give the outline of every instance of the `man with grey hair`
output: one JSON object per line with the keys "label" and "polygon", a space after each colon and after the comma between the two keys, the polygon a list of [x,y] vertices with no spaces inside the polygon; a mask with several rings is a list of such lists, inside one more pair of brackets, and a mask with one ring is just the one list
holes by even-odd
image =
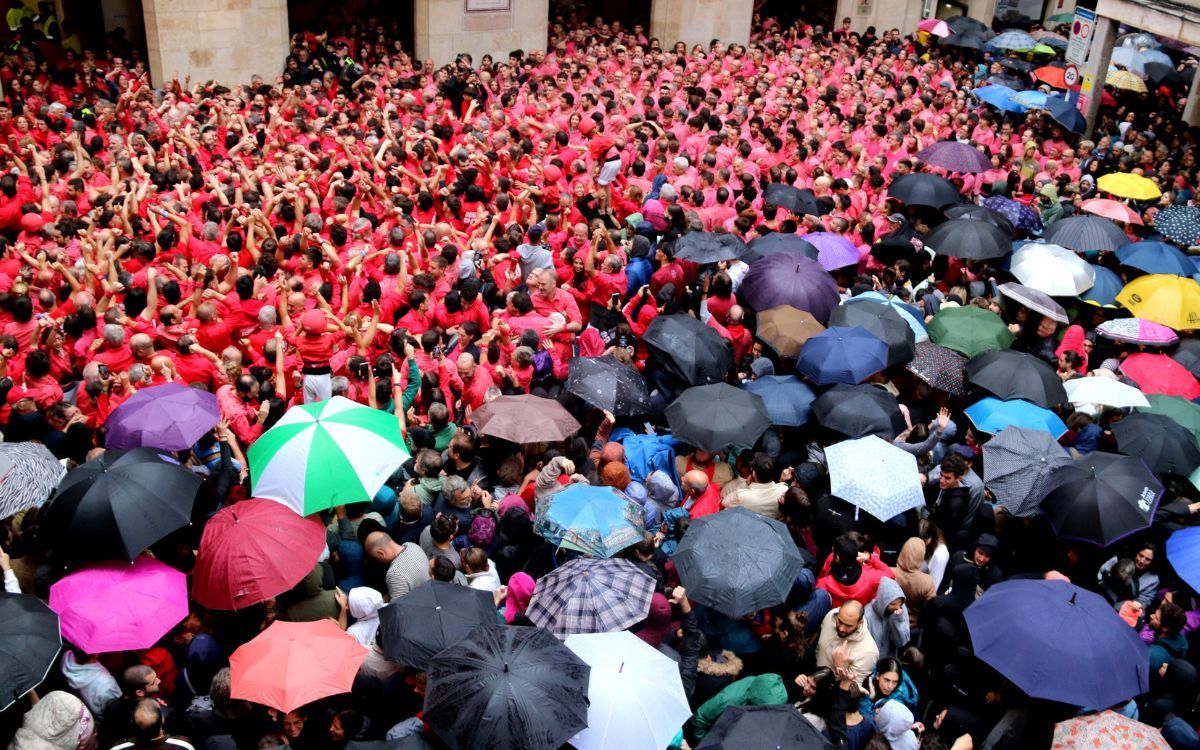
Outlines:
{"label": "man with grey hair", "polygon": [[125,344],[125,328],[117,323],[105,323],[100,336],[95,339],[91,345],[90,349],[95,352],[93,360],[108,367],[113,374],[125,372],[134,361],[133,354]]}

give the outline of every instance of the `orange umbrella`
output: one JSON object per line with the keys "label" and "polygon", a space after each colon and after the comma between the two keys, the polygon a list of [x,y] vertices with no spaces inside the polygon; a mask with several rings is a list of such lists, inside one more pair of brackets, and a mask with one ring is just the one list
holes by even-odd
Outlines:
{"label": "orange umbrella", "polygon": [[231,680],[231,696],[274,708],[285,713],[322,698],[350,691],[356,674],[367,654],[367,650],[329,618],[318,621],[298,623],[277,621],[252,640],[237,649],[230,658]]}
{"label": "orange umbrella", "polygon": [[1062,89],[1079,90],[1079,85],[1068,87],[1065,81],[1065,68],[1048,65],[1037,68],[1033,72],[1033,76],[1038,80],[1052,87]]}
{"label": "orange umbrella", "polygon": [[1140,225],[1144,223],[1138,212],[1121,202],[1109,199],[1096,198],[1084,201],[1080,205],[1081,210],[1116,221]]}

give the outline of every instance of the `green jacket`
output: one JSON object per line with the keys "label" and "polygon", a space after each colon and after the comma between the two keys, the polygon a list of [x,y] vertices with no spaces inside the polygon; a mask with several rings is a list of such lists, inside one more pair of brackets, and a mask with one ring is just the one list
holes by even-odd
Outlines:
{"label": "green jacket", "polygon": [[693,718],[693,729],[697,740],[701,740],[728,706],[749,705],[776,705],[788,703],[788,695],[782,679],[779,674],[769,673],[761,675],[744,678],[729,685],[699,707]]}

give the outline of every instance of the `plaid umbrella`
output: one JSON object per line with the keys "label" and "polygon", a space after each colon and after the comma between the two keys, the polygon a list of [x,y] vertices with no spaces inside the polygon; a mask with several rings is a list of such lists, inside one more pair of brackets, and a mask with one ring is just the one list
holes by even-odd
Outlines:
{"label": "plaid umbrella", "polygon": [[957,141],[938,141],[917,153],[917,158],[928,164],[946,169],[951,172],[970,173],[984,172],[991,168],[990,161],[979,149]]}
{"label": "plaid umbrella", "polygon": [[1174,242],[1187,246],[1200,244],[1200,207],[1173,205],[1159,211],[1154,220],[1154,227],[1166,237]]}
{"label": "plaid umbrella", "polygon": [[914,359],[906,364],[907,369],[931,387],[944,391],[952,395],[961,396],[965,394],[964,366],[967,360],[960,354],[946,347],[928,342],[916,343],[916,353]]}
{"label": "plaid umbrella", "polygon": [[883,521],[925,504],[918,473],[915,456],[871,434],[863,438],[843,441],[825,449],[832,494]]}
{"label": "plaid umbrella", "polygon": [[1137,93],[1147,93],[1148,89],[1144,81],[1137,75],[1127,70],[1112,70],[1107,75],[1105,79],[1105,84],[1119,90],[1131,91]]}
{"label": "plaid umbrella", "polygon": [[563,639],[572,634],[621,631],[647,617],[656,581],[631,562],[623,559],[602,559],[582,557],[565,564],[538,580],[525,613],[535,625],[546,629]]}
{"label": "plaid umbrella", "polygon": [[1002,295],[1034,311],[1051,318],[1056,321],[1064,324],[1068,323],[1066,311],[1048,295],[1036,289],[1020,284],[1008,282],[999,286],[999,290]]}
{"label": "plaid umbrella", "polygon": [[1010,514],[1017,516],[1030,516],[1036,513],[1042,497],[1041,487],[1045,479],[1053,469],[1070,463],[1071,459],[1066,450],[1047,432],[1015,426],[1010,426],[1003,429],[983,445],[984,473],[985,485]]}
{"label": "plaid umbrella", "polygon": [[66,473],[65,468],[43,444],[30,442],[8,443],[0,443],[0,518],[7,518],[21,511],[39,504],[46,500],[58,485]]}
{"label": "plaid umbrella", "polygon": [[1109,710],[1077,717],[1055,725],[1052,750],[1089,750],[1093,748],[1120,748],[1124,750],[1169,750],[1170,747],[1158,729],[1139,722]]}
{"label": "plaid umbrella", "polygon": [[1113,221],[1099,216],[1089,215],[1077,215],[1058,220],[1047,229],[1044,236],[1045,240],[1077,252],[1100,251],[1113,251],[1129,243],[1129,238]]}
{"label": "plaid umbrella", "polygon": [[1037,40],[1027,32],[1015,29],[1010,29],[1004,31],[990,41],[988,45],[994,48],[1020,51],[1033,49],[1037,44]]}
{"label": "plaid umbrella", "polygon": [[1029,232],[1040,232],[1044,228],[1039,215],[1029,207],[1004,196],[993,196],[988,198],[983,202],[983,206],[999,214],[1005,218],[1018,230]]}

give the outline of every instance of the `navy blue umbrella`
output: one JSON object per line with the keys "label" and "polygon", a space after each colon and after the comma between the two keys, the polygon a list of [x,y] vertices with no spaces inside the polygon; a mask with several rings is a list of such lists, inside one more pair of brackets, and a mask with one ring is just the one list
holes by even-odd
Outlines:
{"label": "navy blue umbrella", "polygon": [[1094,264],[1090,264],[1095,274],[1094,286],[1079,296],[1083,301],[1100,306],[1116,306],[1116,297],[1124,287],[1124,283],[1120,277],[1108,268]]}
{"label": "navy blue umbrella", "polygon": [[837,383],[856,385],[887,366],[888,346],[884,341],[861,326],[843,327],[834,326],[807,340],[802,347],[796,370],[818,385],[825,385]]}
{"label": "navy blue umbrella", "polygon": [[765,405],[772,424],[778,426],[797,427],[806,424],[812,416],[812,404],[816,397],[812,389],[796,376],[783,376],[771,375],[744,382],[741,386],[746,390],[759,396]]}
{"label": "navy blue umbrella", "polygon": [[1051,95],[1046,98],[1045,108],[1054,120],[1072,132],[1079,134],[1086,133],[1087,127],[1086,119],[1077,107],[1075,101],[1055,95]]}
{"label": "navy blue umbrella", "polygon": [[1174,245],[1158,241],[1146,240],[1128,244],[1118,249],[1115,253],[1122,264],[1152,274],[1168,274],[1189,277],[1196,273],[1196,267],[1186,255]]}
{"label": "navy blue umbrella", "polygon": [[965,610],[964,616],[976,655],[1030,696],[1083,707],[1106,707],[1121,703],[1148,690],[1149,670],[1148,648],[1103,597],[1064,581],[1014,580],[996,584]]}
{"label": "navy blue umbrella", "polygon": [[836,281],[817,261],[810,258],[789,253],[782,253],[768,256],[750,263],[750,269],[743,278],[738,297],[758,312],[782,305],[788,305],[810,313],[819,323],[826,324],[832,309],[841,301]]}

